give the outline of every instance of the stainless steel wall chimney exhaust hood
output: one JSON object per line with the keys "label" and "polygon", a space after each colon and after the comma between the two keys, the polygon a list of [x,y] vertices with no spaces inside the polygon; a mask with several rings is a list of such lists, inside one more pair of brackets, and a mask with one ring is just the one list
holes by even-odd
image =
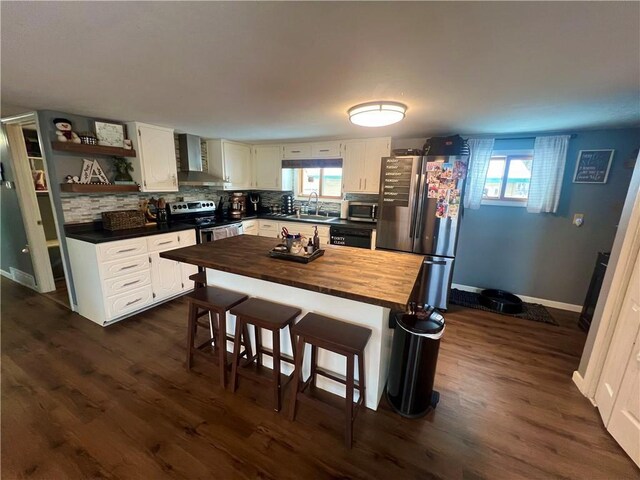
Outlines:
{"label": "stainless steel wall chimney exhaust hood", "polygon": [[180,163],[181,170],[178,174],[178,181],[179,185],[194,186],[206,186],[223,187],[225,183],[222,178],[219,178],[203,170],[201,143],[200,137],[188,134],[178,134],[179,145]]}

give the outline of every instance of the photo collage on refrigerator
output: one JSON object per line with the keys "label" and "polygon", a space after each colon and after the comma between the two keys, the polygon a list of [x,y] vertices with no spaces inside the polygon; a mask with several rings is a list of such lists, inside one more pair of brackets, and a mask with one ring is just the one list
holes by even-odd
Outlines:
{"label": "photo collage on refrigerator", "polygon": [[437,198],[436,214],[436,218],[457,218],[461,199],[461,192],[458,187],[466,175],[466,164],[462,161],[458,160],[452,163],[434,162],[427,162],[426,168],[427,172],[428,194],[428,198]]}

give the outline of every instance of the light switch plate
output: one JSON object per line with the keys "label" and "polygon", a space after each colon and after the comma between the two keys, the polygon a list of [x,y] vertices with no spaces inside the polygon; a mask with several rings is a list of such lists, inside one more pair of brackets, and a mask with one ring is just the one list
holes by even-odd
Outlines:
{"label": "light switch plate", "polygon": [[576,213],[573,217],[573,225],[577,226],[578,227],[582,226],[584,222],[584,214]]}

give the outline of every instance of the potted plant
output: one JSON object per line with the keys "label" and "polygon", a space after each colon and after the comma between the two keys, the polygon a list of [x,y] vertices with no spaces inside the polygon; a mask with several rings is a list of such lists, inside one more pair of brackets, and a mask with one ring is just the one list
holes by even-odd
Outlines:
{"label": "potted plant", "polygon": [[133,182],[130,172],[134,170],[131,164],[123,157],[116,157],[114,162],[114,166],[117,172],[115,176],[114,181],[119,182]]}

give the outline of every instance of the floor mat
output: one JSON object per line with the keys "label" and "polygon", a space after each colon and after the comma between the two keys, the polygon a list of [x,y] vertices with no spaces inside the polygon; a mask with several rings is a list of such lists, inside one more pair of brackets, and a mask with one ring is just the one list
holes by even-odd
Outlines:
{"label": "floor mat", "polygon": [[519,318],[558,326],[558,323],[543,305],[523,302],[523,312],[519,314],[506,314],[494,311],[480,304],[478,299],[480,295],[478,293],[465,291],[453,288],[451,291],[449,302],[453,304],[470,308],[477,309]]}

